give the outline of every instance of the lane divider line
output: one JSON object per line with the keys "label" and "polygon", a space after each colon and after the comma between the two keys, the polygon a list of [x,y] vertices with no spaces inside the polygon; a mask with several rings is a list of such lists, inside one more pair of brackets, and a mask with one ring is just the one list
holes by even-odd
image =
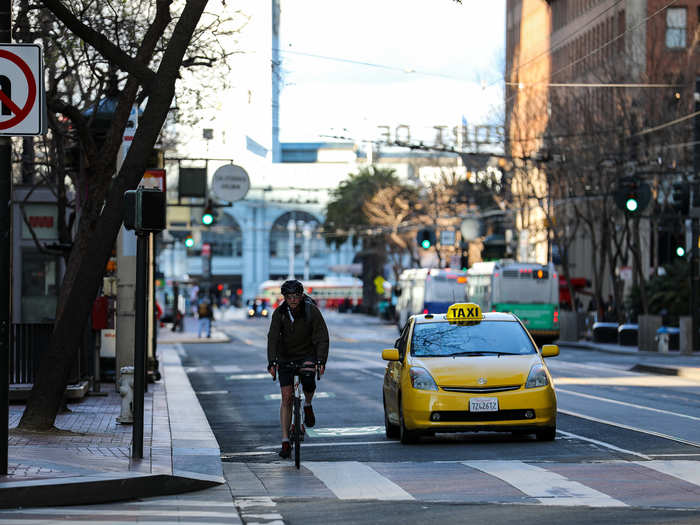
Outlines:
{"label": "lane divider line", "polygon": [[558,429],[557,432],[565,436],[584,441],[593,443],[604,447],[613,450],[627,454],[636,456],[648,460],[652,458],[644,454],[621,448],[606,442],[590,438],[585,437],[580,435]]}
{"label": "lane divider line", "polygon": [[556,390],[557,393],[562,392],[567,394],[581,397],[620,405],[648,411],[690,419],[696,421],[700,421],[700,417],[697,417],[685,414],[649,407],[626,402],[616,400],[609,398],[582,393],[569,390],[557,387]]}
{"label": "lane divider line", "polygon": [[571,411],[559,409],[557,411],[564,414],[596,422],[613,426],[662,438],[681,443],[698,448],[700,448],[700,443],[693,442],[682,438],[672,436],[658,432],[647,430],[602,419]]}

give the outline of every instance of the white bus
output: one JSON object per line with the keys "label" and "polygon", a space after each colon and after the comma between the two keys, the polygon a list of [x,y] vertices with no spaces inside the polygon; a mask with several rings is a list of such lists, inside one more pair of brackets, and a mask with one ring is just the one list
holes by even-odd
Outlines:
{"label": "white bus", "polygon": [[451,304],[465,301],[465,289],[467,278],[465,271],[443,269],[414,268],[405,270],[401,273],[398,283],[396,313],[399,330],[402,330],[411,315],[429,313],[446,313],[448,308]]}
{"label": "white bus", "polygon": [[467,300],[479,304],[484,311],[510,312],[517,315],[533,336],[543,339],[553,340],[559,337],[559,278],[553,264],[520,263],[509,260],[476,263],[467,270]]}
{"label": "white bus", "polygon": [[[356,306],[362,303],[362,280],[352,277],[327,277],[322,280],[312,280],[302,281],[306,293],[315,300],[319,307],[333,309],[342,307],[347,298],[351,306]],[[263,299],[274,308],[282,301],[281,286],[284,281],[276,281],[268,280],[261,284],[256,298]]]}

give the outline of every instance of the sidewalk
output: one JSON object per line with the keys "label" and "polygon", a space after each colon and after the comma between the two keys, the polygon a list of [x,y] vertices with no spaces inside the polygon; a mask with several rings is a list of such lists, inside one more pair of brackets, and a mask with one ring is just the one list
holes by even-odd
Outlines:
{"label": "sidewalk", "polygon": [[195,317],[184,316],[183,332],[173,332],[171,329],[172,325],[167,323],[165,327],[160,328],[158,332],[158,345],[168,345],[178,343],[224,343],[230,341],[229,337],[224,333],[216,329],[216,319],[211,326],[211,336],[207,338],[204,333],[201,339],[198,334],[198,321]]}
{"label": "sidewalk", "polygon": [[632,367],[633,371],[677,376],[700,381],[700,352],[696,352],[692,355],[681,354],[677,351],[671,351],[665,353],[641,351],[635,346],[627,346],[605,343],[599,343],[588,340],[582,339],[578,341],[555,341],[558,345],[618,354],[637,356],[639,361]]}
{"label": "sidewalk", "polygon": [[177,345],[160,343],[158,349],[162,379],[149,385],[144,404],[144,459],[131,459],[132,425],[123,425],[115,422],[121,408],[121,399],[113,384],[102,384],[103,396],[89,395],[79,401],[68,404],[69,411],[58,415],[53,432],[43,433],[19,432],[16,427],[26,405],[10,405],[9,467],[7,476],[0,476],[0,507],[71,505],[114,501],[139,497],[166,495],[202,489],[224,483],[219,447],[183,368]]}

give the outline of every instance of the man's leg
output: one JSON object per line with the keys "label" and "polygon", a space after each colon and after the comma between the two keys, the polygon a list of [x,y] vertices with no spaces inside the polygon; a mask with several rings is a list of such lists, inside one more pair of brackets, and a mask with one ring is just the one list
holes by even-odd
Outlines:
{"label": "man's leg", "polygon": [[293,397],[293,385],[281,386],[281,398],[282,398],[280,410],[280,419],[283,441],[289,439],[289,429],[291,424]]}
{"label": "man's leg", "polygon": [[305,397],[304,410],[304,425],[310,428],[315,425],[315,417],[312,406],[312,401],[316,387],[315,379],[316,373],[315,363],[312,361],[305,361],[300,370],[302,372],[301,376],[302,388]]}

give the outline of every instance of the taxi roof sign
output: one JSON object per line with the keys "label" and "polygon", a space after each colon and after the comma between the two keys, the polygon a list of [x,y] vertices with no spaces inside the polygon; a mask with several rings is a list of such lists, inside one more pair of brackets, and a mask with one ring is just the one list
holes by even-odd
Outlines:
{"label": "taxi roof sign", "polygon": [[450,322],[455,322],[459,323],[466,322],[478,322],[484,319],[482,313],[480,306],[474,303],[455,303],[449,307],[445,318]]}

